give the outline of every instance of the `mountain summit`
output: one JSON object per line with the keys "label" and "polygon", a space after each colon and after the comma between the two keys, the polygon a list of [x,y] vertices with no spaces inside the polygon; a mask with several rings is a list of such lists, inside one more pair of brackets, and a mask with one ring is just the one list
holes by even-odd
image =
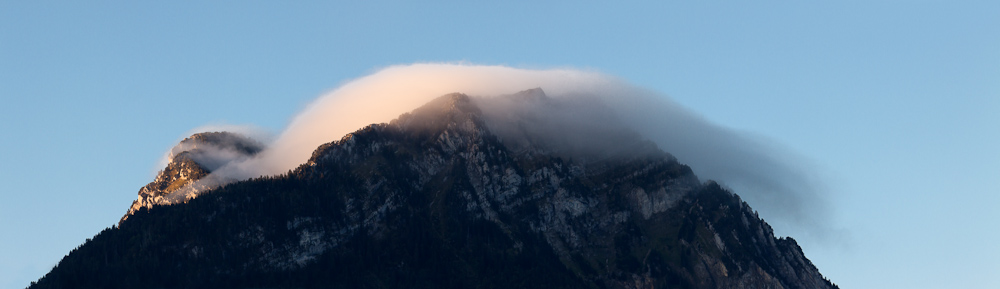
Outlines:
{"label": "mountain summit", "polygon": [[[820,274],[792,238],[775,238],[770,227],[740,198],[711,181],[701,182],[689,168],[634,133],[622,132],[620,139],[610,140],[630,149],[601,152],[566,145],[576,142],[541,135],[550,130],[488,116],[473,99],[458,93],[445,95],[388,123],[370,125],[317,148],[308,161],[287,174],[244,180],[206,191],[183,203],[164,205],[141,203],[116,227],[106,229],[73,251],[30,288],[837,288]],[[212,170],[209,165],[193,160],[203,170],[170,168],[175,164],[192,164],[177,157],[145,190],[153,197],[171,194],[169,190]],[[524,98],[547,101],[542,90],[532,90],[498,100]],[[245,146],[248,157],[260,149],[256,146]]]}
{"label": "mountain summit", "polygon": [[263,145],[249,138],[231,132],[205,132],[195,134],[183,140],[169,151],[167,166],[158,173],[154,181],[143,187],[139,190],[137,198],[119,223],[123,222],[131,215],[141,208],[150,208],[155,205],[167,205],[193,198],[199,189],[191,187],[194,183],[219,168],[235,160],[241,160],[249,158],[255,155],[263,149]]}

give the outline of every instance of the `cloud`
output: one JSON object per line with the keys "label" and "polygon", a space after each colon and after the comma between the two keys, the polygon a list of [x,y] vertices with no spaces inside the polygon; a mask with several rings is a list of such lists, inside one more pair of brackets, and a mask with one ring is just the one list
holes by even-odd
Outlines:
{"label": "cloud", "polygon": [[[616,127],[623,126],[643,136],[691,167],[702,180],[711,179],[731,188],[770,220],[822,234],[827,209],[821,197],[823,188],[816,181],[815,171],[805,159],[762,137],[720,126],[681,106],[664,94],[637,87],[615,77],[595,72],[569,69],[529,70],[498,66],[482,66],[443,64],[415,64],[389,67],[372,74],[349,82],[316,100],[297,116],[257,157],[225,165],[198,184],[209,187],[215,183],[284,173],[305,162],[319,145],[332,141],[369,124],[387,122],[442,95],[459,91],[476,98],[484,112],[493,116],[518,114],[535,117],[540,129],[559,128],[563,145],[567,151],[585,152],[597,148],[614,148],[613,133],[624,133]],[[509,94],[539,87],[554,101],[561,103],[557,111],[538,111],[539,106],[499,101],[487,97]],[[570,147],[582,143],[592,143],[592,146]]]}
{"label": "cloud", "polygon": [[[200,126],[190,130],[184,134],[184,138],[176,140],[175,145],[166,152],[161,158],[158,164],[158,168],[166,167],[174,156],[181,152],[191,150],[195,144],[194,142],[183,142],[187,137],[198,133],[213,132],[232,132],[249,138],[258,142],[263,145],[265,145],[273,141],[274,137],[271,133],[264,129],[253,125],[212,124]],[[237,156],[231,155],[235,152],[220,151],[219,155],[211,154],[204,154],[204,157],[216,159],[212,164],[211,170],[231,162],[226,159],[237,160]],[[217,150],[222,148],[208,148]]]}

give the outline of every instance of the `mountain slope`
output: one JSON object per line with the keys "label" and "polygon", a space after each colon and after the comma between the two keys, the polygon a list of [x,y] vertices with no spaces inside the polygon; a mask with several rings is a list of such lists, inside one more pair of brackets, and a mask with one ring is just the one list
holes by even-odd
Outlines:
{"label": "mountain slope", "polygon": [[[560,156],[559,149],[531,143],[513,150],[491,132],[478,106],[463,94],[445,95],[390,123],[371,125],[316,149],[309,161],[289,174],[232,183],[178,205],[142,207],[117,227],[109,228],[70,253],[54,269],[30,288],[435,288],[836,288],[823,278],[791,238],[775,239],[771,230],[746,203],[713,182],[701,183],[689,169],[664,152],[620,155],[586,161]],[[656,147],[640,139],[617,140],[646,152]]]}

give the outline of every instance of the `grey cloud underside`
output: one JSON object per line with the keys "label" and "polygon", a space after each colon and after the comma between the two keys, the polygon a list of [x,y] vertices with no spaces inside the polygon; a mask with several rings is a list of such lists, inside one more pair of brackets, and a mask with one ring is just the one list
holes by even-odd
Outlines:
{"label": "grey cloud underside", "polygon": [[662,149],[676,156],[683,163],[690,165],[701,178],[715,180],[738,191],[752,205],[780,225],[799,229],[821,237],[828,234],[829,226],[826,221],[829,209],[823,199],[824,188],[817,180],[816,171],[806,159],[795,154],[793,150],[768,141],[766,138],[716,125],[693,113],[663,98],[648,96],[617,104],[619,115],[623,116],[625,125],[656,143]]}

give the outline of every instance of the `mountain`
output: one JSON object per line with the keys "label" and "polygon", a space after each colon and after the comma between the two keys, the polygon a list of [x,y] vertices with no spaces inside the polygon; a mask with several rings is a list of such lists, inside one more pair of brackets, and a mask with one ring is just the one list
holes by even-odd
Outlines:
{"label": "mountain", "polygon": [[[614,141],[631,149],[581,157],[577,152],[534,139],[529,126],[505,126],[507,140],[495,134],[476,101],[460,93],[441,97],[389,123],[374,124],[317,148],[308,161],[289,173],[235,182],[168,205],[140,205],[116,227],[108,228],[68,254],[57,266],[28,288],[838,288],[820,274],[792,238],[775,238],[770,227],[741,199],[712,181],[701,182],[689,168],[634,134]],[[171,183],[192,181],[212,168],[175,156],[161,175],[140,193],[172,199]],[[511,96],[545,98],[539,89]],[[515,146],[509,130],[524,130]],[[195,165],[203,169],[177,173]]]}

